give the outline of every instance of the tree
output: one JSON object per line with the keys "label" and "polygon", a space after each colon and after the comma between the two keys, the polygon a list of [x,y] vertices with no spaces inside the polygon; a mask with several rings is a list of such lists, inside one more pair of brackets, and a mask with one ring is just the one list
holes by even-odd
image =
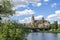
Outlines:
{"label": "tree", "polygon": [[51,24],[51,28],[54,29],[58,29],[58,22],[57,21],[53,21],[55,22]]}
{"label": "tree", "polygon": [[[0,13],[1,13],[3,9],[2,5],[0,5]],[[0,20],[2,20],[1,16],[0,15]]]}
{"label": "tree", "polygon": [[11,0],[2,0],[0,7],[0,15],[6,16],[13,15],[14,11],[12,8],[13,8],[13,6],[10,1]]}
{"label": "tree", "polygon": [[[25,27],[16,28],[16,25],[10,22],[6,22],[2,25],[0,25],[0,40],[25,40],[25,33],[26,35],[29,31],[30,30],[26,30]],[[17,25],[19,25],[18,23]]]}
{"label": "tree", "polygon": [[56,21],[54,21],[55,27],[55,29],[58,29],[58,22]]}
{"label": "tree", "polygon": [[50,24],[51,28],[52,29],[54,29],[54,23]]}

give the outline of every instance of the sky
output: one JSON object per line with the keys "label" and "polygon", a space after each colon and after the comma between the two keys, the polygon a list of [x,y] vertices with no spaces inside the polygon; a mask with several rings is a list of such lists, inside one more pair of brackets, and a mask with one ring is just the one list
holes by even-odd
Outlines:
{"label": "sky", "polygon": [[34,15],[35,19],[36,20],[40,20],[43,16],[45,19],[46,20],[47,20],[51,22],[51,23],[55,21],[59,21],[57,22],[60,23],[60,0],[12,0],[11,3],[15,6],[11,9],[15,10],[15,14],[9,19],[14,20],[15,20],[19,22],[20,23],[27,23],[31,22],[31,16]]}

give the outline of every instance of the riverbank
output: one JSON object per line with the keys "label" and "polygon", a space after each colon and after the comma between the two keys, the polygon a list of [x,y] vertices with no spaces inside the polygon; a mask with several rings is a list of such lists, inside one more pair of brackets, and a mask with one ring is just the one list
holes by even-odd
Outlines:
{"label": "riverbank", "polygon": [[33,31],[35,30],[30,30],[30,32],[41,32],[45,33],[43,32],[50,33],[60,33],[60,28],[56,29],[52,29],[48,30],[41,30]]}
{"label": "riverbank", "polygon": [[45,33],[43,32],[50,33],[60,33],[60,29],[55,30],[57,29],[51,29],[49,30],[45,31],[47,30],[40,31],[38,32],[42,32]]}

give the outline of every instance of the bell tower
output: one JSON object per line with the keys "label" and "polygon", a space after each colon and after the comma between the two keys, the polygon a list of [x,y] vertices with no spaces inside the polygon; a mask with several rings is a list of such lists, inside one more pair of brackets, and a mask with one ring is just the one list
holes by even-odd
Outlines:
{"label": "bell tower", "polygon": [[44,17],[42,17],[42,23],[44,23]]}
{"label": "bell tower", "polygon": [[42,28],[44,28],[44,17],[42,17]]}
{"label": "bell tower", "polygon": [[31,26],[34,27],[34,16],[32,16],[31,21]]}

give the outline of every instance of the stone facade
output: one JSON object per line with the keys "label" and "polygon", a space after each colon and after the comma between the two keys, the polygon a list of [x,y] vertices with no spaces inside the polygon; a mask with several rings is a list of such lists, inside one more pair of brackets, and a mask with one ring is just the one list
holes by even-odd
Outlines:
{"label": "stone facade", "polygon": [[49,28],[50,26],[50,22],[46,20],[45,21],[43,16],[42,19],[43,20],[34,20],[34,16],[32,16],[31,20],[32,18],[31,22],[31,26],[34,27],[45,28]]}
{"label": "stone facade", "polygon": [[31,21],[31,26],[35,27],[34,26],[34,17],[33,15],[31,19],[32,23]]}

